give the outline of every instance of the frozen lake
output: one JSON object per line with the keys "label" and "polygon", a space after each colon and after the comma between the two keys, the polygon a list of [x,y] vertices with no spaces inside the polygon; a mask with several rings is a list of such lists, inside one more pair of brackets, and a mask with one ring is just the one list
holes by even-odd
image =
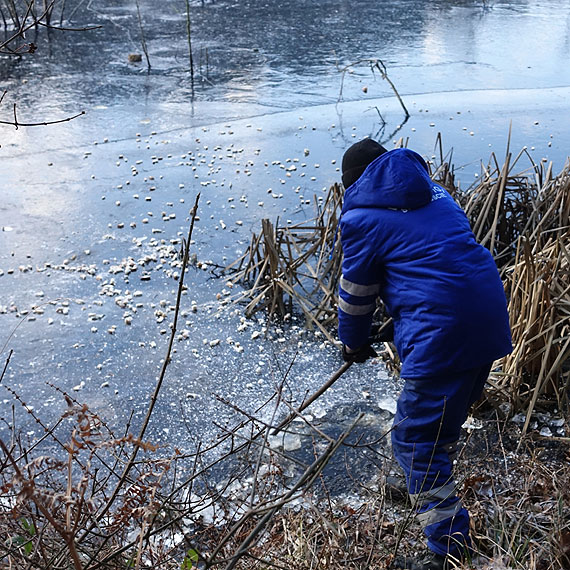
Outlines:
{"label": "frozen lake", "polygon": [[[46,382],[58,385],[114,421],[143,414],[166,350],[177,286],[175,254],[188,226],[188,213],[198,191],[201,195],[193,252],[205,267],[188,271],[178,338],[152,426],[154,440],[166,441],[184,429],[197,436],[215,431],[211,419],[223,422],[229,412],[214,398],[215,393],[251,410],[268,399],[294,359],[287,381],[288,396],[298,400],[316,389],[341,363],[337,349],[294,322],[284,327],[268,326],[261,314],[244,323],[240,306],[221,303],[229,289],[225,280],[213,277],[210,268],[233,261],[247,246],[262,217],[302,220],[315,213],[307,202],[340,179],[338,168],[344,149],[363,136],[379,137],[389,148],[400,137],[429,160],[439,131],[452,154],[462,186],[472,184],[492,151],[503,160],[510,125],[514,153],[526,145],[535,162],[553,161],[555,172],[561,169],[570,150],[570,2],[393,1],[381,2],[322,1],[248,2],[221,0],[191,3],[195,80],[189,74],[185,2],[141,3],[142,19],[152,68],[127,62],[129,53],[142,53],[135,4],[118,8],[116,2],[94,0],[81,6],[67,26],[102,25],[97,31],[39,34],[37,53],[18,60],[0,60],[1,86],[8,91],[0,108],[0,120],[11,120],[14,102],[21,122],[56,120],[86,110],[84,117],[49,127],[14,128],[2,125],[0,132],[0,366],[14,350],[3,381],[47,419],[63,408],[62,398]],[[347,402],[369,405],[396,394],[397,384],[378,362],[352,368],[314,407],[317,415]],[[370,60],[382,59],[410,114],[408,121],[388,84],[370,70]],[[5,389],[0,396],[0,415],[10,420],[13,396]]]}

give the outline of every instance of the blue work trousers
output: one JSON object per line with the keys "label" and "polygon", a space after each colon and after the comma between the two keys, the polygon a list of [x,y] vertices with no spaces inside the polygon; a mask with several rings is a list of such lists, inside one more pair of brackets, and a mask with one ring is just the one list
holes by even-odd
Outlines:
{"label": "blue work trousers", "polygon": [[470,546],[469,529],[469,515],[456,494],[456,484],[453,478],[453,459],[456,452],[461,428],[473,403],[479,399],[491,368],[490,364],[474,369],[433,377],[407,379],[399,399],[392,434],[392,444],[395,457],[405,472],[408,490],[414,510],[426,534],[429,548],[439,554],[457,554]]}

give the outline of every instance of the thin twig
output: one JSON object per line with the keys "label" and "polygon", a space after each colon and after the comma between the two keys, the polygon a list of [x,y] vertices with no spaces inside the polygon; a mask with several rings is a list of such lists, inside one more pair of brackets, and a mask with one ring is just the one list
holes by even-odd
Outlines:
{"label": "thin twig", "polygon": [[139,27],[141,35],[141,43],[145,56],[147,63],[147,67],[150,72],[151,65],[147,47],[144,30],[139,4],[139,0],[135,0],[137,12]]}
{"label": "thin twig", "polygon": [[[172,349],[177,330],[177,324],[180,307],[183,288],[185,271],[188,265],[190,245],[199,202],[200,194],[198,193],[196,197],[195,204],[191,212],[191,220],[182,263],[182,267],[179,279],[179,283],[174,315],[170,338],[166,354],[155,388],[154,392],[151,398],[143,424],[139,432],[138,441],[135,445],[133,451],[111,496],[104,508],[98,513],[97,520],[101,520],[111,507],[119,493],[135,461],[147,428],[162,385],[164,380],[171,356]],[[85,538],[92,527],[85,532],[81,538]]]}
{"label": "thin twig", "polygon": [[81,116],[86,114],[86,112],[82,111],[73,116],[58,120],[36,122],[30,123],[25,123],[18,121],[16,107],[16,103],[14,103],[13,110],[14,120],[10,121],[0,120],[0,124],[9,125],[13,126],[17,129],[20,127],[27,127],[44,126],[62,123],[70,121],[75,119]]}

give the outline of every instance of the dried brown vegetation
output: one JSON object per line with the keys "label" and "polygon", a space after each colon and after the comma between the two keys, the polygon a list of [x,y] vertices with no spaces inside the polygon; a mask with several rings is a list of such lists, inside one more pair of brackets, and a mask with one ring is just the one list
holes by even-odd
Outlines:
{"label": "dried brown vegetation", "polygon": [[525,409],[528,413],[525,432],[532,413],[538,404],[554,404],[559,408],[567,407],[570,378],[570,162],[556,177],[552,173],[552,165],[532,164],[526,171],[520,172],[520,161],[526,154],[524,150],[513,160],[508,150],[502,167],[493,154],[478,186],[465,192],[451,186],[452,193],[465,210],[478,240],[493,253],[502,276],[508,300],[514,351],[502,360],[500,372],[493,377],[493,386],[501,399],[510,401],[516,409]]}
{"label": "dried brown vegetation", "polygon": [[342,257],[340,242],[337,238],[338,224],[342,203],[343,191],[341,185],[333,184],[322,204],[315,197],[316,216],[309,221],[293,225],[282,226],[263,219],[260,235],[253,234],[250,245],[243,256],[226,268],[234,273],[231,279],[250,285],[239,297],[238,302],[247,298],[246,314],[250,315],[261,309],[267,310],[270,315],[276,314],[283,317],[300,308],[305,317],[307,327],[318,329],[332,342],[334,334],[330,329],[336,322],[336,297]]}
{"label": "dried brown vegetation", "polygon": [[[273,426],[260,419],[268,413],[275,417],[278,408],[286,402],[272,397],[255,417],[232,406],[240,415],[232,428],[226,428],[211,445],[196,444],[195,449],[185,455],[175,448],[159,448],[129,433],[115,434],[96,413],[61,391],[67,406],[58,421],[48,424],[8,388],[44,432],[44,436],[28,445],[11,425],[12,436],[9,442],[0,439],[0,565],[7,568],[66,569],[85,570],[152,567],[157,568],[252,568],[273,565],[272,556],[282,556],[272,537],[281,509],[308,496],[332,457],[336,455],[362,417],[358,414],[347,429],[333,438],[311,428],[306,436],[313,444],[316,452],[304,461],[293,458],[275,438],[270,445],[269,434]],[[285,476],[284,470],[287,463],[296,465],[295,474]],[[224,471],[223,481],[215,475],[216,469]],[[263,566],[257,566],[257,559],[264,559]]]}
{"label": "dried brown vegetation", "polygon": [[[332,438],[306,419],[291,432],[280,432],[283,440],[291,433],[301,433],[314,451],[304,462],[269,436],[281,401],[271,400],[253,416],[233,406],[239,415],[233,428],[225,430],[210,449],[200,445],[185,457],[174,449],[159,449],[130,435],[115,435],[95,413],[63,393],[67,408],[53,425],[46,425],[35,415],[46,436],[28,447],[15,435],[9,443],[0,442],[0,563],[7,568],[61,569],[180,568],[187,570],[202,568],[245,569],[288,568],[334,570],[389,569],[397,552],[411,555],[421,549],[421,530],[404,495],[386,481],[393,468],[382,439],[369,443],[355,430],[363,416],[358,414],[338,437]],[[570,567],[569,479],[567,451],[550,440],[528,440],[522,450],[514,451],[522,429],[491,412],[483,429],[470,432],[458,461],[458,476],[464,501],[470,511],[478,560],[467,568],[503,570],[558,570]],[[324,470],[332,458],[352,453],[344,462],[345,485],[358,490],[358,501],[328,494],[331,474]],[[354,458],[373,451],[378,459],[378,475],[367,481]],[[126,478],[121,477],[135,447],[140,448],[140,457]],[[215,484],[214,469],[226,464],[224,482]],[[260,418],[272,416],[271,424]]]}
{"label": "dried brown vegetation", "polygon": [[568,507],[570,503],[570,473],[567,467],[569,448],[552,439],[536,437],[525,439],[523,446],[518,446],[522,430],[509,422],[499,421],[497,415],[496,421],[488,420],[482,430],[473,433],[467,441],[463,456],[459,462],[459,469],[463,482],[462,497],[471,514],[472,530],[479,551],[498,563],[488,568],[502,568],[500,561],[508,568],[520,568],[539,570],[570,569],[570,517]]}

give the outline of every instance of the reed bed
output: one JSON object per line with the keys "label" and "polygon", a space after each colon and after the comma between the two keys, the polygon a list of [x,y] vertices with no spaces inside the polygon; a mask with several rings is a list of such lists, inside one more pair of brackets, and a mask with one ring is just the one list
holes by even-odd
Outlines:
{"label": "reed bed", "polygon": [[466,191],[453,187],[451,191],[468,216],[477,239],[493,253],[503,280],[509,303],[509,311],[514,351],[500,362],[500,366],[491,381],[495,394],[513,404],[513,410],[527,409],[527,418],[523,432],[525,433],[536,407],[554,403],[561,409],[568,404],[568,392],[570,377],[570,163],[555,177],[552,173],[552,166],[532,163],[530,168],[522,172],[514,170],[527,151],[521,151],[513,161],[508,151],[502,166],[493,154],[488,166],[482,169],[482,179],[476,187]]}
{"label": "reed bed", "polygon": [[242,256],[225,269],[235,271],[234,281],[247,284],[247,289],[239,296],[238,301],[247,301],[245,312],[249,316],[259,310],[266,309],[271,316],[285,317],[300,309],[305,317],[307,327],[320,330],[329,341],[334,342],[332,328],[336,322],[336,292],[340,277],[342,257],[340,240],[336,238],[343,193],[341,185],[333,184],[322,204],[315,197],[316,216],[307,222],[291,225],[280,226],[278,221],[274,224],[268,219],[262,219],[260,234],[252,234],[250,246]]}
{"label": "reed bed", "polygon": [[[456,182],[450,155],[444,156],[439,137],[440,160],[429,164],[433,179],[447,188],[467,214],[478,241],[492,252],[503,280],[508,300],[514,348],[512,354],[497,362],[491,380],[491,393],[498,402],[510,402],[513,412],[525,408],[528,414],[524,432],[536,407],[555,404],[559,409],[567,405],[570,377],[570,161],[556,177],[550,165],[534,163],[525,148],[514,157],[508,148],[502,164],[493,153],[487,165],[482,165],[478,184],[463,191]],[[303,313],[308,328],[318,328],[330,342],[335,342],[336,310],[336,293],[341,271],[342,252],[337,233],[343,194],[343,187],[334,183],[323,203],[312,220],[302,224],[282,226],[263,219],[259,235],[254,234],[246,253],[229,267],[236,272],[234,280],[246,286],[239,300],[247,302],[246,312],[249,316],[262,308],[275,318],[283,317],[295,311]],[[387,345],[383,354],[393,370],[399,366],[395,352]],[[524,158],[531,163],[524,168],[520,165]]]}

